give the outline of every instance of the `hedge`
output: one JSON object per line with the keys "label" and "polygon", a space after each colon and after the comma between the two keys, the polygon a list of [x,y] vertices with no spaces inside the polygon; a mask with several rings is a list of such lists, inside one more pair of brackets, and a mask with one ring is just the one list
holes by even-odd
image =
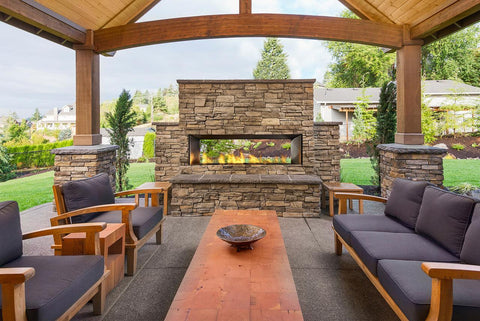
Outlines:
{"label": "hedge", "polygon": [[73,145],[73,140],[66,140],[52,143],[33,145],[25,145],[21,146],[9,147],[7,149],[8,154],[10,154],[12,164],[16,165],[17,169],[34,168],[49,167],[54,165],[54,161],[55,155],[50,153],[52,149],[64,147]]}
{"label": "hedge", "polygon": [[155,149],[155,139],[156,135],[157,134],[149,132],[144,135],[143,151],[143,155],[146,159],[150,159],[154,157]]}

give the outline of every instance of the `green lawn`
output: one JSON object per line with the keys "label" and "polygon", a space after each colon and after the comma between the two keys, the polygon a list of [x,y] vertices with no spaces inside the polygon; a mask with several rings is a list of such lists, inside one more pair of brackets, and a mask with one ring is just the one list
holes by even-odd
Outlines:
{"label": "green lawn", "polygon": [[[42,204],[52,201],[53,197],[52,187],[53,183],[53,171],[48,172],[23,178],[16,179],[0,183],[0,201],[10,200],[14,200],[19,203],[20,211]],[[128,175],[130,184],[136,187],[145,182],[154,181],[154,163],[132,163],[127,174]]]}
{"label": "green lawn", "polygon": [[[480,186],[480,159],[447,159],[443,161],[444,167],[444,186],[454,186],[464,182],[479,186]],[[358,185],[371,185],[370,177],[372,176],[373,172],[369,159],[363,158],[359,159],[341,159],[341,178],[343,182],[351,182]]]}

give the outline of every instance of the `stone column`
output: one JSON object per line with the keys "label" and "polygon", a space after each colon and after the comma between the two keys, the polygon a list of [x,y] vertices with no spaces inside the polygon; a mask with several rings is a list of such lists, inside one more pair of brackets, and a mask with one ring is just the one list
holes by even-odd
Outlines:
{"label": "stone column", "polygon": [[188,143],[188,138],[178,123],[158,122],[156,124],[155,159],[156,163],[155,170],[155,181],[169,181],[169,179],[179,174],[181,159],[187,157]]}
{"label": "stone column", "polygon": [[447,154],[447,149],[445,149],[423,145],[384,144],[377,146],[380,155],[379,160],[380,165],[381,195],[387,198],[390,194],[392,184],[395,178],[404,178],[417,181],[428,181],[438,186],[442,186],[444,177],[443,172],[443,157]]}
{"label": "stone column", "polygon": [[315,143],[314,148],[314,166],[316,169],[316,174],[325,182],[340,181],[340,164],[341,154],[339,146],[340,145],[339,136],[339,126],[343,122],[314,122],[314,139]]}
{"label": "stone column", "polygon": [[115,145],[95,145],[91,146],[71,146],[52,150],[51,153],[55,154],[54,175],[54,184],[62,184],[66,182],[91,177],[104,172],[109,175],[113,190],[115,191],[115,176],[116,172],[115,165],[116,151],[119,147]]}

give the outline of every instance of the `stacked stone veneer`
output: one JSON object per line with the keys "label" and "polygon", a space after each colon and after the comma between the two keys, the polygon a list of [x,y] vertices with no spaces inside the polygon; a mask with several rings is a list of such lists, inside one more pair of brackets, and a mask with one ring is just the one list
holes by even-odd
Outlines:
{"label": "stacked stone veneer", "polygon": [[54,184],[62,184],[66,182],[94,176],[100,173],[105,173],[109,174],[113,189],[115,192],[115,176],[116,170],[114,165],[118,146],[114,145],[96,145],[94,146],[71,146],[62,148],[54,149],[51,152],[55,154],[54,173]]}
{"label": "stacked stone veneer", "polygon": [[[180,80],[179,85],[179,123],[156,123],[156,181],[167,181],[179,175],[307,175],[321,178],[326,181],[338,180],[340,153],[338,147],[338,123],[313,123],[313,80],[252,80],[206,81]],[[304,184],[307,192],[300,193],[300,185],[295,185],[295,200],[287,199],[288,192],[276,185],[269,185],[267,178],[262,182],[252,182],[244,181],[238,186],[234,184],[219,184],[214,177],[212,182],[204,186],[199,183],[185,183],[175,182],[172,190],[171,213],[177,215],[212,213],[215,207],[226,208],[237,206],[237,208],[265,208],[266,203],[259,204],[249,199],[255,197],[267,199],[272,191],[277,191],[276,201],[278,205],[277,211],[281,216],[285,211],[287,201],[297,207],[301,204],[317,199],[315,213],[309,209],[307,213],[298,210],[290,212],[297,217],[299,212],[306,216],[319,214],[319,184]],[[260,136],[265,135],[302,135],[302,164],[281,164],[189,165],[189,135],[197,136],[250,135]],[[185,189],[192,195],[191,200],[186,200]],[[235,199],[237,203],[225,203],[229,199]],[[253,193],[258,196],[246,196]],[[199,203],[212,205],[194,205]]]}
{"label": "stacked stone veneer", "polygon": [[382,144],[377,146],[380,156],[379,162],[380,166],[381,192],[383,197],[389,197],[393,182],[397,178],[404,178],[419,181],[428,181],[438,186],[442,186],[444,177],[443,174],[443,157],[447,154],[447,149],[433,147],[421,145]]}

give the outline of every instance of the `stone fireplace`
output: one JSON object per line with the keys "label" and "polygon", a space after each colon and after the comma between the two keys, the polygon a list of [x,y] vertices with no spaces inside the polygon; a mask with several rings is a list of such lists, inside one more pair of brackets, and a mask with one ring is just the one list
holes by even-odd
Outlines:
{"label": "stone fireplace", "polygon": [[[313,123],[313,80],[179,80],[179,123],[156,123],[157,132],[156,149],[156,181],[171,181],[173,185],[170,209],[172,215],[200,215],[213,213],[216,208],[230,209],[249,208],[274,209],[281,216],[314,216],[319,214],[320,188],[321,180],[330,181],[339,179],[338,123]],[[206,146],[213,140],[225,141],[236,146],[235,151],[229,154],[218,153],[213,156],[207,155]]]}

